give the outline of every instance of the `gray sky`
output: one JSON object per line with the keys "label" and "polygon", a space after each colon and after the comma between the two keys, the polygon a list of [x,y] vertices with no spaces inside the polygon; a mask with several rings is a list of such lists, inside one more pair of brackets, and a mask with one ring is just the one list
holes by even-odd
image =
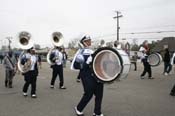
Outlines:
{"label": "gray sky", "polygon": [[27,31],[31,33],[35,43],[42,45],[42,46],[51,45],[50,39],[51,35],[54,31],[59,31],[63,33],[65,40],[64,40],[66,45],[71,39],[78,37],[82,33],[86,33],[91,35],[95,39],[104,39],[105,41],[110,40],[116,40],[116,21],[116,20],[112,18],[116,15],[115,10],[120,11],[123,16],[120,20],[120,32],[124,34],[120,34],[120,38],[127,38],[128,42],[132,40],[131,38],[141,38],[137,41],[141,41],[147,39],[151,40],[155,38],[160,39],[165,36],[175,36],[175,33],[164,33],[142,34],[125,34],[123,33],[140,32],[146,32],[169,31],[175,31],[175,0],[0,0],[0,41],[2,46],[8,43],[5,38],[8,36],[13,36],[13,46],[17,47],[14,40],[17,40],[17,34],[23,30]]}

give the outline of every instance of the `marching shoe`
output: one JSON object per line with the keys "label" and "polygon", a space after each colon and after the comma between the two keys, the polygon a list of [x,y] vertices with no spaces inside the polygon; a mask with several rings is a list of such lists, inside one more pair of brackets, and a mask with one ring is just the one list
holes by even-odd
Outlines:
{"label": "marching shoe", "polygon": [[105,116],[101,113],[100,115],[98,115],[94,113],[93,112],[93,116]]}
{"label": "marching shoe", "polygon": [[50,85],[50,88],[54,89],[54,85]]}
{"label": "marching shoe", "polygon": [[155,79],[152,77],[148,77],[148,79]]}
{"label": "marching shoe", "polygon": [[80,79],[75,80],[78,82],[80,82]]}
{"label": "marching shoe", "polygon": [[25,97],[27,97],[27,93],[24,92],[23,95]]}
{"label": "marching shoe", "polygon": [[66,89],[66,87],[65,86],[61,86],[60,89]]}
{"label": "marching shoe", "polygon": [[144,79],[144,76],[140,76],[140,79]]}
{"label": "marching shoe", "polygon": [[164,75],[167,76],[168,76],[168,73],[165,72]]}
{"label": "marching shoe", "polygon": [[78,110],[76,106],[74,109],[77,116],[84,116],[84,113],[79,111]]}
{"label": "marching shoe", "polygon": [[31,98],[32,97],[33,98],[37,98],[36,94],[32,94]]}

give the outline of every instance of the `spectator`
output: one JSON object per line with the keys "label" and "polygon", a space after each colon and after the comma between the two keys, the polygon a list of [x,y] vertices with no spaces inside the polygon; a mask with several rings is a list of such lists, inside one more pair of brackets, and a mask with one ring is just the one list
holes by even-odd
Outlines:
{"label": "spectator", "polygon": [[12,88],[13,78],[15,76],[16,70],[17,62],[14,56],[12,51],[9,51],[7,55],[5,57],[3,61],[3,63],[5,70],[6,74],[5,75],[5,87],[7,87]]}
{"label": "spectator", "polygon": [[169,49],[167,47],[165,50],[164,59],[163,57],[164,65],[164,70],[163,74],[167,76],[171,70],[172,68],[171,64],[170,63],[170,58],[171,60]]}
{"label": "spectator", "polygon": [[138,70],[137,69],[137,62],[138,56],[137,52],[134,52],[134,56],[133,54],[131,61],[132,59],[132,62],[134,65],[135,66],[134,71]]}

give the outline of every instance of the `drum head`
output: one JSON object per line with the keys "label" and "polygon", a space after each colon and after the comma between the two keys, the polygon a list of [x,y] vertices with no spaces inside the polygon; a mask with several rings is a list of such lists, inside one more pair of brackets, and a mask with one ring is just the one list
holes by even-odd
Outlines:
{"label": "drum head", "polygon": [[154,53],[148,56],[149,65],[150,64],[152,66],[156,66],[160,65],[160,64],[162,60],[162,59],[161,55],[157,53]]}
{"label": "drum head", "polygon": [[110,82],[114,80],[119,77],[120,77],[121,71],[122,73],[123,68],[122,63],[123,65],[122,59],[118,52],[118,51],[115,50],[115,49],[107,47],[102,47],[104,48],[100,48],[94,52],[93,56],[92,67],[93,73],[94,73],[96,78],[101,81],[104,82]]}

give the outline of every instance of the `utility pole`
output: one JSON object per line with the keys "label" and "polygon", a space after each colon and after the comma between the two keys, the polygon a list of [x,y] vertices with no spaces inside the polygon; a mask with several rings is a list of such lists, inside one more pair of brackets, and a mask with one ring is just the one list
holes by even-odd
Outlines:
{"label": "utility pole", "polygon": [[117,41],[119,41],[119,28],[120,30],[119,23],[119,18],[123,17],[124,16],[120,14],[122,13],[118,11],[115,11],[116,15],[116,16],[112,18],[117,19]]}
{"label": "utility pole", "polygon": [[6,39],[7,39],[9,44],[8,45],[9,52],[11,49],[11,45],[10,45],[12,41],[11,42],[12,37],[10,36],[6,37]]}
{"label": "utility pole", "polygon": [[0,43],[1,48],[0,49],[2,49],[3,43],[1,39],[0,41],[1,45]]}

